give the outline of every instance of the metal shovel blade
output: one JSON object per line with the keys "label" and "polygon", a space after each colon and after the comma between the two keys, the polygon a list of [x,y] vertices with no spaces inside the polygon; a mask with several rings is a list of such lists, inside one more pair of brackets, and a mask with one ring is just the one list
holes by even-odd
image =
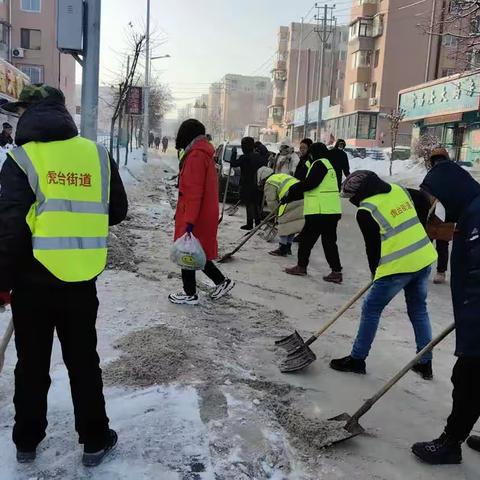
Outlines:
{"label": "metal shovel blade", "polygon": [[304,345],[299,348],[291,353],[287,355],[286,359],[281,363],[280,368],[281,373],[290,373],[302,370],[312,364],[317,358],[313,351],[308,347],[308,346]]}
{"label": "metal shovel blade", "polygon": [[232,253],[228,253],[226,254],[218,260],[218,263],[224,263],[232,258],[233,254]]}
{"label": "metal shovel blade", "polygon": [[362,426],[347,413],[342,413],[342,414],[332,418],[324,422],[323,432],[323,438],[319,448],[326,448],[350,439],[366,432],[365,431]]}
{"label": "metal shovel blade", "polygon": [[304,340],[298,332],[299,331],[295,331],[294,333],[279,340],[275,341],[275,345],[286,350],[288,354],[297,350],[305,344]]}

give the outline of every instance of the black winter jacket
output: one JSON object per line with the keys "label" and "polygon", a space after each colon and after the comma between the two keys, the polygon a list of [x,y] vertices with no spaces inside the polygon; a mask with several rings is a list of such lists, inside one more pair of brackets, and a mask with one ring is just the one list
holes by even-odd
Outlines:
{"label": "black winter jacket", "polygon": [[240,195],[243,202],[248,203],[256,202],[258,199],[259,191],[257,185],[257,170],[264,164],[262,156],[255,152],[252,153],[244,154],[239,157],[230,163],[231,167],[237,168],[239,167],[241,171],[240,186]]}
{"label": "black winter jacket", "polygon": [[[32,256],[31,233],[26,223],[26,216],[31,206],[35,201],[35,196],[29,185],[26,175],[8,155],[0,172],[0,291],[9,291],[18,287],[47,287],[64,283],[55,277]],[[46,100],[30,108],[20,119],[17,126],[16,145],[22,145],[31,141],[45,142],[66,140],[78,136],[78,131],[72,118],[63,104],[57,101]],[[126,217],[128,206],[127,198],[124,187],[115,163],[110,158],[111,172],[109,224],[114,225],[119,223]]]}
{"label": "black winter jacket", "polygon": [[329,151],[328,157],[332,165],[335,170],[337,175],[338,183],[339,190],[341,190],[342,178],[343,176],[348,177],[350,174],[350,168],[349,163],[348,156],[346,152],[336,147],[335,147]]}
{"label": "black winter jacket", "polygon": [[448,221],[457,222],[456,230],[454,235],[451,259],[451,287],[453,306],[456,328],[456,355],[460,357],[480,357],[480,185],[462,168],[453,162],[442,162],[433,167],[424,180],[421,187],[440,201],[445,208]]}

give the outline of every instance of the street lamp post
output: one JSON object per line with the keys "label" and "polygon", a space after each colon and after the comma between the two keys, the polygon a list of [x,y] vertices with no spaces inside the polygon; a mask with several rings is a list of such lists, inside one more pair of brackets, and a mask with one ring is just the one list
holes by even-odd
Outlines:
{"label": "street lamp post", "polygon": [[144,116],[143,147],[143,154],[142,159],[146,164],[148,160],[149,136],[149,110],[150,66],[150,0],[147,0],[147,8],[146,31],[146,44],[145,67],[145,82],[143,100],[144,98]]}

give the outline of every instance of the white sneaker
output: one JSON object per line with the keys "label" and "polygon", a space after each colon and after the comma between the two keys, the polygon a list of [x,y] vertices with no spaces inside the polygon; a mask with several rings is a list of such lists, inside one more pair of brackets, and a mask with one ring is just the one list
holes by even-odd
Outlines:
{"label": "white sneaker", "polygon": [[214,301],[219,299],[228,293],[234,288],[235,284],[235,282],[230,279],[226,278],[221,284],[217,286],[213,292],[211,293],[211,297]]}
{"label": "white sneaker", "polygon": [[189,296],[182,292],[180,293],[170,294],[169,297],[168,297],[171,303],[179,305],[198,305],[199,302],[198,295]]}

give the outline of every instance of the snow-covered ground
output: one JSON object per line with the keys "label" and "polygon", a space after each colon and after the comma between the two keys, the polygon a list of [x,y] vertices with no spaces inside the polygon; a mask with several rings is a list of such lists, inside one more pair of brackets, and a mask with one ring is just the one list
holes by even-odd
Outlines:
{"label": "snow-covered ground", "polygon": [[[450,374],[453,363],[453,336],[437,348],[434,362],[435,380],[427,383],[411,372],[360,421],[368,434],[322,451],[314,446],[322,434],[314,421],[354,411],[414,355],[413,334],[401,296],[386,310],[368,364],[366,377],[344,374],[328,369],[328,360],[348,353],[357,328],[360,305],[354,307],[312,346],[319,359],[302,373],[283,375],[277,367],[282,356],[274,349],[273,341],[297,329],[305,339],[369,280],[363,242],[355,222],[354,210],[347,202],[339,231],[339,246],[346,277],[342,286],[323,283],[320,276],[328,270],[320,244],[314,250],[308,278],[287,277],[282,270],[293,261],[267,255],[275,247],[257,236],[220,269],[238,282],[230,297],[212,303],[207,296],[208,283],[200,273],[201,303],[198,308],[176,307],[168,303],[167,294],[180,288],[179,270],[169,261],[176,190],[164,181],[175,173],[177,161],[172,152],[163,158],[153,155],[145,166],[138,151],[122,171],[129,192],[131,208],[128,221],[112,229],[110,264],[117,269],[105,271],[98,283],[101,304],[98,324],[99,346],[104,372],[108,412],[120,439],[118,450],[100,468],[89,472],[79,465],[81,450],[76,443],[68,382],[57,343],[53,353],[48,436],[41,446],[35,465],[17,466],[11,441],[14,352],[13,343],[8,349],[5,369],[0,376],[0,480],[158,479],[163,480],[341,480],[479,480],[480,456],[465,447],[462,466],[432,467],[418,463],[409,451],[412,442],[430,439],[441,432],[451,404]],[[433,329],[436,334],[453,320],[448,286],[431,286],[430,307]],[[242,209],[234,216],[226,215],[220,229],[220,252],[229,251],[242,237],[239,227],[245,221]],[[9,317],[7,313],[0,315],[0,331]]]}

